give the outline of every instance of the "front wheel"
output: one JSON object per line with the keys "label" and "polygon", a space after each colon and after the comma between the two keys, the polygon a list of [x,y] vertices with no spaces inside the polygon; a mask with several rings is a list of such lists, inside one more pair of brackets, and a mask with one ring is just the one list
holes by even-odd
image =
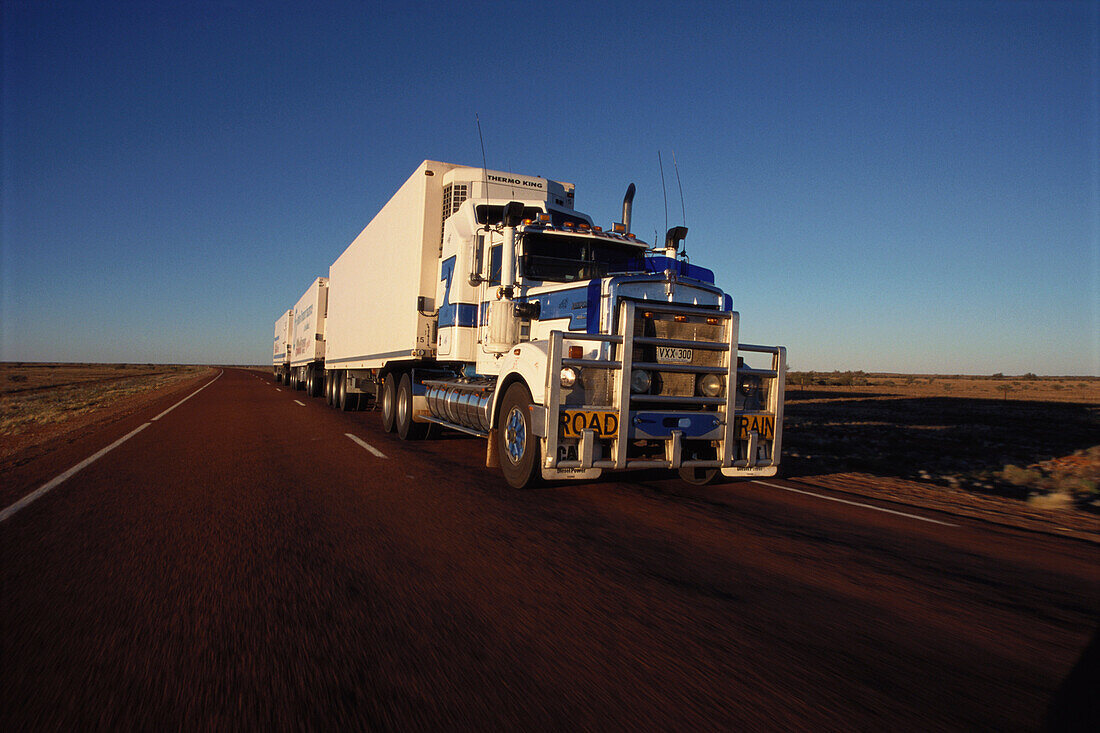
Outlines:
{"label": "front wheel", "polygon": [[533,485],[536,481],[536,475],[539,470],[540,440],[534,433],[531,412],[532,399],[529,391],[524,384],[518,382],[511,385],[505,393],[501,403],[496,434],[497,448],[502,472],[508,484],[514,488],[523,488]]}

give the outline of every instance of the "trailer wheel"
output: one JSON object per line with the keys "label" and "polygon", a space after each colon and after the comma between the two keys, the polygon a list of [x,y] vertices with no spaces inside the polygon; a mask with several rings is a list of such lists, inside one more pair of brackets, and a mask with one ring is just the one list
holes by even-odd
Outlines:
{"label": "trailer wheel", "polygon": [[524,488],[536,484],[539,467],[540,439],[534,434],[530,407],[532,403],[530,392],[524,384],[516,382],[507,389],[502,400],[496,429],[497,452],[499,456],[501,470],[508,484],[514,488]]}
{"label": "trailer wheel", "polygon": [[396,398],[395,425],[398,436],[403,440],[421,440],[427,435],[427,424],[414,422],[412,418],[413,410],[413,394],[412,381],[409,373],[405,373],[401,377],[397,390]]}
{"label": "trailer wheel", "polygon": [[396,387],[394,381],[394,374],[391,371],[384,376],[381,397],[381,416],[382,426],[385,432],[394,432],[396,425]]}
{"label": "trailer wheel", "polygon": [[334,394],[335,380],[334,376],[335,372],[331,371],[325,371],[325,395],[326,403],[331,407],[335,406]]}
{"label": "trailer wheel", "polygon": [[358,395],[354,393],[349,393],[347,387],[347,381],[346,372],[341,371],[338,383],[339,397],[338,401],[340,410],[345,411],[356,411],[358,403]]}
{"label": "trailer wheel", "polygon": [[321,396],[323,392],[323,372],[315,366],[310,368],[308,384],[308,394],[311,398],[315,398]]}

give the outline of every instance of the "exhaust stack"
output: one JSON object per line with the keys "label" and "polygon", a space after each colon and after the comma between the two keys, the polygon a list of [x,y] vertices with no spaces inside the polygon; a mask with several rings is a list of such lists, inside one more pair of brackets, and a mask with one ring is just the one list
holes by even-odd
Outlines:
{"label": "exhaust stack", "polygon": [[688,231],[687,227],[683,226],[677,226],[669,229],[666,234],[665,246],[666,256],[673,258],[677,257],[677,252],[680,247],[680,243],[686,238]]}
{"label": "exhaust stack", "polygon": [[623,201],[622,214],[622,222],[625,228],[625,233],[630,233],[631,226],[632,204],[636,189],[634,183],[630,183],[628,187]]}

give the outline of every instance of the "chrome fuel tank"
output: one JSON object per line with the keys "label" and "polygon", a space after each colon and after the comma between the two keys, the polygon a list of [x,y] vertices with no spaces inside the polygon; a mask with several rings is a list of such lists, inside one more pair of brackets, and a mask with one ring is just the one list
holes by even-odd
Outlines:
{"label": "chrome fuel tank", "polygon": [[427,403],[432,416],[442,421],[484,432],[489,431],[491,424],[491,417],[490,413],[495,382],[491,380],[431,380],[425,381]]}

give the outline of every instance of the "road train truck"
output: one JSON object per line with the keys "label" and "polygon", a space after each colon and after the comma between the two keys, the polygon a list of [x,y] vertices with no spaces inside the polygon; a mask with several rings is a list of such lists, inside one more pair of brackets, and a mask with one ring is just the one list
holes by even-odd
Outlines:
{"label": "road train truck", "polygon": [[290,351],[292,338],[293,310],[288,310],[281,315],[275,324],[274,333],[273,362],[273,372],[277,381],[281,383],[288,383],[290,368]]}
{"label": "road train truck", "polygon": [[324,380],[325,333],[328,296],[328,277],[318,277],[309,287],[291,311],[288,384],[293,388],[305,390],[312,398],[322,395]]}
{"label": "road train truck", "polygon": [[508,483],[518,489],[537,479],[595,479],[604,471],[646,468],[676,470],[689,483],[704,483],[715,476],[754,477],[775,475],[780,459],[786,358],[784,347],[738,343],[739,317],[728,294],[715,285],[713,272],[688,261],[681,248],[687,227],[671,227],[662,243],[649,246],[630,231],[634,184],[627,188],[621,220],[605,229],[574,208],[575,186],[542,178],[425,160],[329,269],[324,330],[312,332],[322,350],[290,371],[299,386],[316,385],[330,405],[345,410],[376,407],[384,429],[408,441],[430,438],[442,426],[487,440],[486,466],[499,467]]}

